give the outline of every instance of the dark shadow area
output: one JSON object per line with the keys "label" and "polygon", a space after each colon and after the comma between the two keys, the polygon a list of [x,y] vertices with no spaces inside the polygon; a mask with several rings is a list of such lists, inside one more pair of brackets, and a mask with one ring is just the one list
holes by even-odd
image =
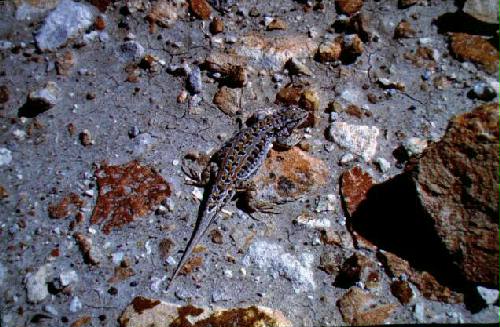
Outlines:
{"label": "dark shadow area", "polygon": [[27,101],[23,106],[18,109],[18,117],[34,118],[35,117],[39,114],[47,110],[48,110],[48,108],[46,109],[42,106],[38,104],[34,103],[30,103]]}
{"label": "dark shadow area", "polygon": [[460,272],[452,263],[453,259],[449,255],[434,229],[432,219],[425,213],[418,200],[416,191],[409,174],[403,173],[384,183],[373,186],[368,193],[366,199],[361,203],[351,219],[351,228],[380,248],[393,253],[410,262],[412,267],[421,271],[429,271],[440,283],[460,292],[464,291],[464,279]]}
{"label": "dark shadow area", "polygon": [[[438,32],[442,34],[450,32],[458,32],[476,35],[491,36],[496,36],[496,32],[499,28],[499,24],[490,24],[480,21],[469,15],[459,11],[453,13],[446,13],[437,18],[436,24],[438,28]],[[498,48],[498,43],[493,45]]]}

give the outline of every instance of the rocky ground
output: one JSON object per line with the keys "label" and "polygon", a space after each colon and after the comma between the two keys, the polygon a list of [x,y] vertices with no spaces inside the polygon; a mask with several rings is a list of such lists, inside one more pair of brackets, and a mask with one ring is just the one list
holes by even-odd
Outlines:
{"label": "rocky ground", "polygon": [[[263,326],[317,326],[434,323],[499,323],[498,279],[498,173],[499,169],[498,92],[498,1],[387,0],[281,1],[131,0],[124,1],[18,0],[0,2],[0,313],[2,326]],[[274,147],[253,182],[255,188],[244,190],[219,215],[218,219],[168,292],[165,286],[191,234],[204,189],[193,184],[212,153],[241,127],[286,105],[297,105],[310,112],[307,127],[293,135],[288,146]]]}

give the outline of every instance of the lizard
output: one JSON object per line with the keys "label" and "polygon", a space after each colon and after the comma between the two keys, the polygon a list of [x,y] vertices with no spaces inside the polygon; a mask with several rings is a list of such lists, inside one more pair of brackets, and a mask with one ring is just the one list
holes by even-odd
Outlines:
{"label": "lizard", "polygon": [[297,107],[281,108],[281,109],[256,121],[253,125],[242,129],[231,138],[213,157],[212,162],[218,162],[211,166],[211,183],[204,201],[201,205],[196,223],[191,237],[187,244],[179,262],[176,267],[167,285],[167,290],[188,260],[195,247],[201,240],[221,209],[231,200],[238,190],[245,188],[248,182],[257,172],[263,163],[272,145],[276,141],[282,143],[290,136],[294,129],[300,127],[306,120],[309,113]]}

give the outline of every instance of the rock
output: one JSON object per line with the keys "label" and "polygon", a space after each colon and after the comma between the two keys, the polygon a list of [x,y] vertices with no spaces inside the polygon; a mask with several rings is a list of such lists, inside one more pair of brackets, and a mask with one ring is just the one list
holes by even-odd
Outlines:
{"label": "rock", "polygon": [[192,305],[183,306],[158,300],[141,297],[136,297],[124,311],[118,320],[121,327],[137,327],[177,325],[181,326],[208,326],[219,327],[232,325],[239,326],[263,326],[292,327],[292,323],[279,311],[270,308],[259,306],[211,309],[206,307],[196,307]]}
{"label": "rock", "polygon": [[214,96],[213,103],[223,112],[227,115],[232,117],[236,115],[237,113],[241,111],[240,107],[241,101],[241,91],[237,89],[226,87],[228,86],[222,86],[218,90]]}
{"label": "rock", "polygon": [[317,60],[322,63],[336,61],[340,59],[342,51],[342,44],[338,41],[328,41],[319,45],[316,56]]}
{"label": "rock", "polygon": [[189,0],[189,8],[191,12],[195,17],[200,19],[205,20],[209,19],[212,11],[211,7],[206,0]]}
{"label": "rock", "polygon": [[93,242],[91,238],[84,235],[80,233],[74,233],[74,237],[79,247],[79,248],[83,255],[84,261],[86,264],[97,265],[102,261],[103,256],[99,248],[93,246]]}
{"label": "rock", "polygon": [[407,8],[416,4],[421,0],[399,0],[398,3],[398,7],[402,9],[405,8]]}
{"label": "rock", "polygon": [[402,82],[398,82],[392,81],[386,78],[380,78],[376,80],[378,81],[377,82],[381,88],[386,89],[394,89],[402,91],[405,91],[405,84]]}
{"label": "rock", "polygon": [[463,10],[464,12],[481,21],[491,24],[498,24],[499,20],[499,2],[495,0],[467,0],[464,4]]}
{"label": "rock", "polygon": [[15,18],[18,20],[32,20],[41,16],[48,11],[54,9],[58,4],[60,0],[50,0],[42,1],[24,0],[22,1],[16,1],[15,3],[17,6],[15,14]]}
{"label": "rock", "polygon": [[286,66],[286,67],[292,75],[298,75],[313,76],[313,74],[311,70],[304,64],[299,61],[299,60],[295,58],[292,58],[287,61]]}
{"label": "rock", "polygon": [[485,304],[491,305],[495,304],[498,300],[499,296],[499,290],[495,289],[489,289],[478,285],[477,290],[482,299],[487,303]]}
{"label": "rock", "polygon": [[313,216],[306,214],[305,214],[298,216],[296,220],[298,224],[303,225],[309,228],[314,229],[319,229],[328,228],[332,225],[330,219],[326,218],[316,218]]}
{"label": "rock", "polygon": [[[336,207],[335,205],[337,201],[337,196],[334,194],[329,194],[325,195],[321,195],[318,200],[315,212],[319,213],[320,212],[331,211],[335,211]],[[330,226],[325,226],[328,227]]]}
{"label": "rock", "polygon": [[194,66],[194,68],[189,72],[187,82],[187,88],[192,94],[196,94],[201,93],[203,87],[200,68],[198,66]]}
{"label": "rock", "polygon": [[[159,173],[149,167],[140,165],[136,160],[131,162],[117,166],[109,166],[104,164],[99,168],[95,172],[98,188],[98,195],[95,207],[91,217],[91,224],[97,224],[104,223],[102,229],[105,234],[109,234],[113,228],[118,228],[123,226],[140,217],[144,216],[159,204],[171,194],[171,190],[170,186]],[[127,188],[128,192],[123,192],[123,188]]]}
{"label": "rock", "polygon": [[376,153],[377,145],[377,138],[379,134],[379,129],[375,126],[353,125],[343,122],[333,122],[330,127],[328,133],[329,138],[342,147],[352,153],[362,157],[366,161],[370,161]]}
{"label": "rock", "polygon": [[356,59],[358,57],[364,52],[364,48],[363,43],[361,39],[358,35],[354,34],[355,35],[345,35],[343,39],[342,49],[342,53],[341,58],[343,63],[353,63]]}
{"label": "rock", "polygon": [[270,38],[255,34],[251,34],[241,38],[239,44],[235,49],[236,54],[245,58],[253,64],[254,68],[259,69],[264,69],[272,71],[277,71],[281,70],[286,62],[291,58],[307,58],[313,56],[317,49],[317,44],[305,35],[284,35],[280,37]]}
{"label": "rock", "polygon": [[306,194],[310,194],[318,189],[327,183],[329,172],[325,163],[319,159],[312,157],[305,152],[294,146],[291,150],[279,152],[271,150],[263,165],[255,177],[251,180],[255,187],[245,193],[245,198],[248,206],[254,210],[259,210],[274,203],[281,203],[298,198]]}
{"label": "rock", "polygon": [[[55,82],[49,81],[44,88],[33,91],[29,93],[25,106],[26,113],[29,117],[29,115],[35,115],[42,112],[47,110],[55,106],[59,102],[61,95],[61,90]],[[31,112],[28,114],[28,110]]]}
{"label": "rock", "polygon": [[267,30],[271,31],[274,30],[284,30],[288,28],[288,27],[287,23],[283,20],[278,18],[274,18],[267,25]]}
{"label": "rock", "polygon": [[356,253],[344,261],[335,280],[335,285],[339,287],[346,288],[353,286],[357,283],[361,282],[369,288],[377,287],[379,279],[379,273],[375,262],[366,256],[359,253]]}
{"label": "rock", "polygon": [[270,275],[281,275],[292,282],[293,287],[296,292],[305,292],[313,290],[317,287],[314,278],[313,267],[314,255],[307,253],[303,253],[298,257],[286,252],[280,245],[264,241],[255,241],[249,248],[248,252],[243,259],[243,264],[248,267],[254,265],[261,269],[268,270]]}
{"label": "rock", "polygon": [[57,54],[57,58],[55,63],[57,74],[60,75],[68,76],[75,62],[74,57],[72,52],[68,50],[61,54],[59,53]]}
{"label": "rock", "polygon": [[154,29],[154,25],[156,24],[161,27],[167,28],[173,26],[177,20],[179,15],[178,14],[178,7],[166,0],[161,0],[154,3],[146,17],[146,19],[150,25],[150,31]]}
{"label": "rock", "polygon": [[48,206],[48,214],[50,218],[57,219],[63,219],[68,217],[72,214],[75,214],[77,210],[81,209],[85,203],[78,195],[74,193],[70,193],[70,194],[62,198],[59,202],[55,203],[50,203]]}
{"label": "rock", "polygon": [[380,305],[375,297],[370,294],[357,287],[352,287],[336,302],[345,323],[356,326],[361,325],[382,325],[384,322],[392,313],[396,309],[397,305],[391,304]]}
{"label": "rock", "polygon": [[83,306],[78,296],[74,296],[71,300],[70,302],[69,309],[70,312],[75,313],[81,310]]}
{"label": "rock", "polygon": [[379,169],[382,173],[384,173],[388,172],[391,166],[391,164],[385,159],[381,157],[379,157],[374,160],[374,161],[377,165]]}
{"label": "rock", "polygon": [[9,98],[9,91],[7,86],[5,85],[1,85],[0,88],[0,104],[4,104],[4,103],[8,102]]}
{"label": "rock", "polygon": [[137,137],[140,133],[140,129],[136,126],[133,126],[129,128],[128,134],[129,138],[133,138]]}
{"label": "rock", "polygon": [[93,145],[95,142],[92,138],[92,136],[89,130],[85,129],[79,134],[79,139],[81,144],[86,147]]}
{"label": "rock", "polygon": [[416,137],[411,137],[409,138],[403,142],[403,146],[406,152],[408,157],[412,157],[413,156],[422,154],[427,147],[428,145],[427,140],[418,138]]}
{"label": "rock", "polygon": [[2,147],[1,149],[0,147],[0,167],[2,166],[9,165],[12,161],[12,155],[10,150]]}
{"label": "rock", "polygon": [[364,0],[336,0],[335,3],[337,9],[339,13],[349,15],[353,14],[357,12],[362,8]]}
{"label": "rock", "polygon": [[494,73],[498,71],[499,59],[499,55],[498,51],[489,41],[489,40],[477,35],[471,35],[463,33],[453,33],[451,37],[450,49],[451,54],[457,59],[463,61],[470,61],[476,64],[478,64],[488,72],[490,73]]}
{"label": "rock", "polygon": [[499,168],[498,153],[499,134],[498,129],[498,103],[491,103],[475,108],[472,112],[460,115],[452,119],[443,138],[438,142],[429,146],[419,159],[415,159],[408,167],[418,191],[418,198],[425,212],[431,218],[434,231],[441,239],[454,263],[463,273],[467,281],[498,287],[498,271],[497,264],[499,259],[498,190],[498,172]]}
{"label": "rock", "polygon": [[43,300],[49,295],[47,283],[47,279],[50,275],[50,271],[52,267],[50,264],[42,265],[36,272],[30,272],[26,274],[25,281],[26,288],[28,301],[32,303],[37,303]]}
{"label": "rock", "polygon": [[75,36],[79,31],[90,27],[93,23],[93,14],[91,8],[85,4],[74,2],[70,0],[61,0],[55,10],[50,13],[45,20],[40,30],[35,37],[37,45],[40,50],[54,50],[67,42],[68,38]]}
{"label": "rock", "polygon": [[406,281],[397,280],[392,282],[390,286],[391,292],[403,305],[410,303],[414,295],[409,283]]}
{"label": "rock", "polygon": [[489,85],[483,82],[482,82],[475,84],[471,90],[468,94],[469,98],[477,99],[485,101],[490,101],[494,99],[497,95],[497,92],[498,88],[496,89]]}
{"label": "rock", "polygon": [[339,252],[335,251],[330,251],[326,252],[323,252],[320,257],[320,265],[319,267],[328,274],[335,276],[338,274],[340,265],[341,265],[343,258],[341,254]]}
{"label": "rock", "polygon": [[367,194],[369,190],[372,186],[374,182],[372,178],[369,174],[364,172],[360,167],[356,166],[351,169],[343,173],[341,177],[341,192],[342,198],[344,202],[349,215],[353,215],[363,200],[365,200]]}
{"label": "rock", "polygon": [[413,29],[411,25],[408,21],[403,19],[398,24],[395,29],[394,34],[394,38],[398,39],[401,38],[410,38],[415,36],[416,34],[415,30]]}
{"label": "rock", "polygon": [[218,34],[223,32],[224,30],[224,23],[222,19],[218,17],[214,17],[210,24],[209,28],[211,33],[214,34]]}
{"label": "rock", "polygon": [[68,270],[70,271],[64,271],[60,273],[59,278],[62,286],[64,287],[77,282],[79,278],[78,277],[77,273],[73,270]]}
{"label": "rock", "polygon": [[135,41],[126,41],[120,45],[120,49],[121,55],[125,60],[137,60],[143,57],[144,55],[144,51],[145,51],[141,44]]}

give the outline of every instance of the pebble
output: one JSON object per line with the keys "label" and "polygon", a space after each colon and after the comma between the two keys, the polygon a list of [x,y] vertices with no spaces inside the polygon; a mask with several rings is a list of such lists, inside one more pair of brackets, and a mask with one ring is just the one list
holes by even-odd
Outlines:
{"label": "pebble", "polygon": [[414,314],[415,318],[419,323],[423,323],[425,322],[424,311],[424,307],[423,303],[419,303],[416,303],[414,307]]}
{"label": "pebble", "polygon": [[202,84],[201,71],[199,67],[198,66],[194,66],[194,67],[191,71],[188,76],[187,84],[187,88],[191,93],[196,94],[200,93],[202,90]]}
{"label": "pebble", "polygon": [[228,278],[232,278],[233,276],[233,272],[230,270],[225,270],[224,272],[224,276]]}
{"label": "pebble", "polygon": [[134,138],[138,136],[140,133],[140,131],[138,127],[137,126],[133,126],[129,128],[128,135],[130,138]]}
{"label": "pebble", "polygon": [[113,264],[115,265],[119,265],[122,261],[124,257],[124,253],[122,252],[116,252],[111,255]]}
{"label": "pebble", "polygon": [[68,270],[70,271],[65,271],[60,273],[59,278],[62,286],[68,286],[68,285],[76,283],[78,280],[79,279],[77,274],[76,271],[72,270]]}
{"label": "pebble", "polygon": [[495,289],[489,289],[478,285],[477,290],[482,299],[487,303],[485,304],[491,305],[495,303],[498,299],[499,295],[499,290]]}
{"label": "pebble", "polygon": [[490,101],[494,99],[497,95],[496,90],[489,85],[483,82],[481,82],[474,85],[471,91],[471,95],[475,98],[485,101]]}
{"label": "pebble", "polygon": [[379,130],[376,126],[354,125],[343,122],[332,122],[328,132],[329,138],[342,147],[348,150],[352,153],[360,156],[366,161],[370,161],[375,154],[377,149],[377,138],[379,134]]}
{"label": "pebble", "polygon": [[166,260],[166,263],[169,265],[173,266],[177,265],[177,262],[172,256],[168,256]]}
{"label": "pebble", "polygon": [[[336,207],[335,206],[336,201],[337,197],[333,194],[327,194],[326,196],[322,195],[319,198],[315,211],[319,213],[319,212],[330,211],[334,211]],[[328,227],[330,226],[326,226],[324,227]]]}
{"label": "pebble", "polygon": [[12,155],[11,151],[6,148],[0,148],[0,166],[8,165],[11,163],[12,159]]}
{"label": "pebble", "polygon": [[424,151],[427,146],[427,140],[418,138],[416,137],[409,137],[403,144],[403,145],[409,157],[410,156],[421,154]]}
{"label": "pebble", "polygon": [[56,82],[49,81],[44,88],[33,91],[29,93],[27,100],[27,104],[34,110],[39,112],[47,110],[51,108],[57,104],[60,98],[61,94],[61,90]]}
{"label": "pebble", "polygon": [[379,157],[375,159],[375,162],[382,173],[386,173],[390,168],[391,165],[390,164],[387,160],[381,157]]}
{"label": "pebble", "polygon": [[47,264],[42,266],[35,272],[26,273],[25,282],[27,293],[28,301],[34,303],[39,302],[43,300],[49,295],[48,291],[47,280],[50,274],[51,265]]}
{"label": "pebble", "polygon": [[354,160],[354,155],[351,153],[347,153],[345,154],[341,157],[340,162],[343,166],[344,165]]}
{"label": "pebble", "polygon": [[43,25],[35,37],[38,48],[42,50],[53,50],[64,44],[71,37],[75,35],[81,30],[88,28],[93,24],[93,14],[91,8],[85,4],[68,0],[61,0],[55,10],[50,13],[45,20]]}
{"label": "pebble", "polygon": [[53,316],[58,316],[59,314],[57,310],[53,305],[48,304],[44,306],[44,311],[52,315]]}
{"label": "pebble", "polygon": [[78,296],[74,296],[71,301],[69,307],[69,311],[73,313],[75,313],[81,310],[82,308],[82,304]]}
{"label": "pebble", "polygon": [[132,41],[123,42],[120,46],[120,50],[123,58],[127,60],[135,60],[139,59],[143,57],[145,52],[144,48],[141,44],[136,41]]}

